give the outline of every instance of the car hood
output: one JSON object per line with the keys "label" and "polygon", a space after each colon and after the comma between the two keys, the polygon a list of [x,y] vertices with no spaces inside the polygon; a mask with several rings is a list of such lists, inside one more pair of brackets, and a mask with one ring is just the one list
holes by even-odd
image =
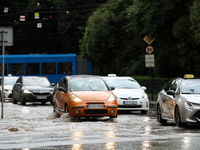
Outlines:
{"label": "car hood", "polygon": [[80,98],[81,100],[86,101],[97,101],[95,100],[102,101],[107,101],[107,100],[109,97],[111,93],[110,91],[73,91],[75,92],[70,92]]}
{"label": "car hood", "polygon": [[182,95],[182,100],[185,100],[189,102],[200,103],[200,94],[182,94],[181,97]]}
{"label": "car hood", "polygon": [[113,91],[113,92],[116,96],[121,98],[124,97],[140,98],[141,98],[143,93],[144,93],[144,90],[140,89],[116,89],[114,90]]}
{"label": "car hood", "polygon": [[26,89],[30,91],[41,91],[41,90],[45,91],[49,91],[53,89],[52,87],[47,86],[43,87],[45,86],[24,86],[23,89]]}
{"label": "car hood", "polygon": [[4,89],[12,90],[13,85],[4,85]]}

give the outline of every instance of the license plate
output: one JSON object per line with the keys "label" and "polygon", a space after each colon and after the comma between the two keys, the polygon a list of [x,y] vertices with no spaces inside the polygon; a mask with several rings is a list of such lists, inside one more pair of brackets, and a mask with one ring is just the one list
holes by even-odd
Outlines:
{"label": "license plate", "polygon": [[47,99],[47,96],[37,96],[37,99]]}
{"label": "license plate", "polygon": [[123,104],[126,105],[137,105],[137,101],[123,101]]}
{"label": "license plate", "polygon": [[104,104],[88,104],[88,108],[104,108]]}

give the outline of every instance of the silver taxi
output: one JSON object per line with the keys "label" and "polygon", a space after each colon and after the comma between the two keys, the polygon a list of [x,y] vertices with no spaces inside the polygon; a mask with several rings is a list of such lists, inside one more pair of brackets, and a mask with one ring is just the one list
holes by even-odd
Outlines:
{"label": "silver taxi", "polygon": [[178,126],[185,125],[188,123],[192,124],[195,123],[200,123],[200,79],[194,79],[194,78],[190,76],[190,78],[176,78],[169,81],[165,84],[162,90],[158,93],[157,106],[157,118],[158,122],[163,123],[167,123],[167,121],[173,122]]}

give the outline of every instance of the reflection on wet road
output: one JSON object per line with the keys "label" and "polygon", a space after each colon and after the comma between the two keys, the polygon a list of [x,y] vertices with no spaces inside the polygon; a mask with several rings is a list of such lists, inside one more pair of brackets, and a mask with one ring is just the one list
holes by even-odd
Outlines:
{"label": "reflection on wet road", "polygon": [[9,103],[5,103],[4,119],[0,119],[0,149],[40,150],[45,149],[54,150],[58,149],[81,150],[89,149],[102,150],[114,150],[129,149],[154,150],[167,149],[171,150],[176,149],[180,150],[195,149],[199,149],[200,145],[199,139],[200,137],[200,126],[188,126],[180,128],[175,126],[174,124],[162,125],[157,122],[155,116],[142,115],[138,112],[134,112],[131,114],[119,114],[118,118],[111,120],[107,118],[93,119],[92,118],[80,121],[71,120],[68,114],[65,114],[59,118],[57,118],[56,114],[52,113],[53,109],[51,105],[25,105],[27,106],[16,105]]}

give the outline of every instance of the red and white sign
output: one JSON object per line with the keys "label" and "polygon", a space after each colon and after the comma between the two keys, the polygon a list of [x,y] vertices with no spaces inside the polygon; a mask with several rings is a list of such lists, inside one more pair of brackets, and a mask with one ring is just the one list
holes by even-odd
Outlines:
{"label": "red and white sign", "polygon": [[20,21],[25,21],[25,16],[20,15],[22,16],[20,16]]}
{"label": "red and white sign", "polygon": [[150,45],[149,45],[145,48],[145,52],[148,54],[153,54],[154,50],[154,48]]}

